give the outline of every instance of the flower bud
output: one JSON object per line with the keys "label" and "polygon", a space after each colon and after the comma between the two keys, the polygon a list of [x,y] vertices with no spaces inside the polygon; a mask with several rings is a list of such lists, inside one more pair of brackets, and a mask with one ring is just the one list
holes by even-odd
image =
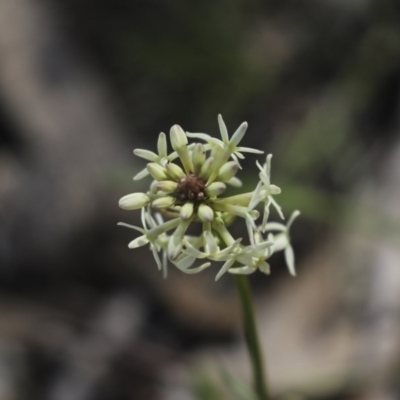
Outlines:
{"label": "flower bud", "polygon": [[180,178],[185,177],[185,173],[184,172],[179,166],[173,163],[168,163],[165,168],[169,177],[173,180],[178,181]]}
{"label": "flower bud", "polygon": [[158,181],[167,180],[168,178],[167,179],[166,169],[159,165],[159,164],[154,163],[150,163],[148,164],[147,165],[147,169],[150,174],[154,179]]}
{"label": "flower bud", "polygon": [[219,196],[221,194],[226,190],[226,185],[222,182],[214,182],[212,183],[206,187],[206,192],[208,196],[213,197]]}
{"label": "flower bud", "polygon": [[173,149],[178,152],[182,149],[185,148],[188,142],[187,137],[185,133],[182,128],[178,125],[175,125],[171,127],[170,132],[170,138],[171,144]]}
{"label": "flower bud", "polygon": [[192,157],[192,161],[194,169],[193,173],[197,174],[200,172],[201,168],[204,163],[206,158],[205,153],[204,147],[201,143],[197,143],[194,148],[193,150]]}
{"label": "flower bud", "polygon": [[167,180],[165,181],[161,181],[157,183],[157,189],[168,193],[172,192],[176,189],[178,185],[177,182]]}
{"label": "flower bud", "polygon": [[134,194],[130,194],[123,197],[119,200],[119,207],[125,210],[132,210],[139,209],[145,206],[150,203],[150,199],[146,194],[142,193],[132,193]]}
{"label": "flower bud", "polygon": [[162,157],[166,158],[168,154],[167,151],[167,143],[166,136],[164,132],[161,132],[159,135],[157,145],[157,149],[160,157]]}
{"label": "flower bud", "polygon": [[199,176],[204,179],[207,179],[211,174],[212,173],[214,160],[213,157],[208,157],[201,168],[201,170]]}
{"label": "flower bud", "polygon": [[209,222],[213,221],[214,217],[214,212],[212,208],[205,204],[200,204],[198,210],[198,215],[201,221],[205,222]]}
{"label": "flower bud", "polygon": [[188,140],[186,135],[182,128],[178,125],[174,125],[170,131],[170,136],[171,144],[173,148],[177,153],[179,157],[186,172],[187,173],[193,172],[193,167],[192,160],[190,156],[187,144]]}
{"label": "flower bud", "polygon": [[181,207],[180,214],[181,218],[184,220],[186,220],[190,218],[193,214],[194,207],[193,203],[189,202],[187,202]]}
{"label": "flower bud", "polygon": [[235,161],[230,161],[222,166],[219,171],[218,176],[218,180],[225,181],[229,181],[237,172],[239,168],[239,164]]}
{"label": "flower bud", "polygon": [[174,204],[175,200],[172,196],[166,196],[153,200],[152,204],[151,202],[153,208],[161,209],[170,207]]}

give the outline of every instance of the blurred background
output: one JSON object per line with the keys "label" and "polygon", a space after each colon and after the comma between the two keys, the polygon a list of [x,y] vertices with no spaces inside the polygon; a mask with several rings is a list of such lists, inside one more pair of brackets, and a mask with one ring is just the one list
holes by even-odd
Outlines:
{"label": "blurred background", "polygon": [[[221,112],[231,134],[244,119],[250,124],[243,144],[273,153],[272,182],[284,189],[278,200],[287,216],[297,208],[303,212],[293,228],[298,277],[290,277],[280,256],[272,260],[272,275],[255,274],[252,279],[269,379],[276,399],[400,399],[400,3],[395,0],[205,0],[201,2],[149,0],[0,0],[0,400],[158,400],[218,400],[242,398],[232,391],[232,375],[239,386],[252,380],[241,329],[238,304],[230,275],[214,284],[214,271],[188,277],[171,269],[167,281],[162,278],[148,249],[128,250],[127,245],[136,233],[116,226],[116,222],[138,223],[139,213],[118,210],[118,199],[128,193],[145,190],[148,181],[132,182],[132,176],[144,167],[144,162],[132,155],[133,148],[155,149],[158,134],[178,122],[186,130],[218,134],[217,114]],[[257,183],[255,157],[248,155],[241,177],[250,191]]]}

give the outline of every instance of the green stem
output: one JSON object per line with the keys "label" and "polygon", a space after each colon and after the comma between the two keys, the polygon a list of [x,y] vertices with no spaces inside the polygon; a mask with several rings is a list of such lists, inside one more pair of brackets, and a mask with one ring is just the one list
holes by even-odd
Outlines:
{"label": "green stem", "polygon": [[235,275],[234,278],[239,295],[242,309],[244,330],[253,370],[254,380],[254,386],[259,400],[271,400],[266,382],[261,348],[258,337],[255,318],[254,308],[251,290],[247,276],[243,275]]}

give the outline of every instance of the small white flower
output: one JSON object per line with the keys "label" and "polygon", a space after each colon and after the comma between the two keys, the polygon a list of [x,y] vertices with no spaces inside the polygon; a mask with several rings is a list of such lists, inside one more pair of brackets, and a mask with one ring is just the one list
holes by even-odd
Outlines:
{"label": "small white flower", "polygon": [[[249,274],[259,270],[264,273],[270,273],[269,257],[277,251],[283,251],[290,273],[294,275],[294,254],[290,242],[289,229],[298,212],[294,213],[286,226],[279,223],[268,222],[270,204],[275,207],[279,215],[283,218],[282,210],[273,197],[280,193],[280,189],[271,183],[271,155],[267,155],[266,162],[262,167],[257,161],[260,180],[253,191],[222,198],[228,184],[239,188],[242,183],[236,175],[241,168],[238,159],[244,158],[243,152],[260,154],[262,151],[239,146],[247,129],[247,123],[242,123],[230,138],[222,117],[218,116],[218,123],[222,139],[213,138],[205,133],[187,133],[177,124],[170,129],[170,139],[173,152],[168,154],[166,134],[160,133],[157,146],[158,154],[142,149],[134,150],[135,154],[149,161],[145,169],[135,176],[135,180],[150,175],[153,179],[147,193],[134,193],[120,198],[120,207],[127,210],[142,209],[142,227],[125,224],[120,224],[138,231],[141,235],[129,243],[129,249],[149,245],[158,266],[166,277],[168,260],[184,273],[191,274],[197,273],[213,266],[209,261],[197,266],[195,264],[196,260],[205,260],[222,263],[216,276],[216,281],[228,272],[234,274]],[[236,218],[244,220],[247,229],[249,245],[242,244],[242,238],[233,238],[228,228]],[[202,226],[202,233],[198,236],[186,234],[193,223]],[[261,225],[257,225],[259,206],[263,206],[263,217]],[[202,140],[207,143],[188,143],[188,137]],[[170,218],[164,222],[160,214]],[[262,236],[266,231],[266,239]]]}

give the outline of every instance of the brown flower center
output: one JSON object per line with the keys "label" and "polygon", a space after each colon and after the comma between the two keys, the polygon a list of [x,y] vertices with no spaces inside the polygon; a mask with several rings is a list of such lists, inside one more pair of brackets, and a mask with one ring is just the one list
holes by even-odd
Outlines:
{"label": "brown flower center", "polygon": [[205,184],[203,180],[195,175],[190,173],[185,177],[181,178],[178,183],[178,186],[176,190],[177,197],[177,201],[183,203],[187,201],[198,201],[196,202],[202,201],[205,197]]}

